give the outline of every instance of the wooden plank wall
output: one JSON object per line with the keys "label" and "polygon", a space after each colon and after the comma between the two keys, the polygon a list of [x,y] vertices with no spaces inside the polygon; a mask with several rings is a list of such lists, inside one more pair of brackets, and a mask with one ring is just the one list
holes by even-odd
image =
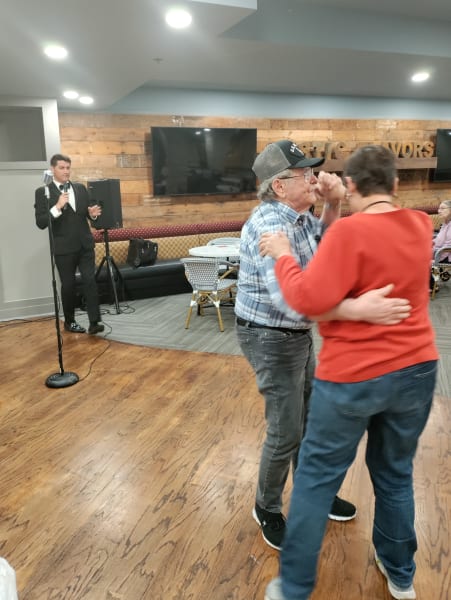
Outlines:
{"label": "wooden plank wall", "polygon": [[[84,182],[95,179],[120,178],[124,227],[231,220],[244,220],[256,204],[255,194],[185,197],[152,197],[152,163],[150,145],[150,126],[174,126],[173,116],[67,113],[59,113],[61,150],[72,157],[72,179]],[[435,147],[436,129],[451,127],[451,123],[438,121],[372,119],[367,120],[337,119],[264,119],[205,117],[185,117],[182,125],[196,127],[256,127],[258,151],[262,150],[267,143],[285,138],[291,139],[310,150],[315,147],[320,154],[333,142],[341,142],[342,155],[345,159],[353,146],[369,143],[399,142],[420,145],[428,141]],[[420,159],[421,168],[411,168],[415,163],[410,161],[410,168],[400,170],[400,189],[398,202],[404,206],[436,205],[443,199],[451,197],[451,184],[429,182],[430,159]]]}

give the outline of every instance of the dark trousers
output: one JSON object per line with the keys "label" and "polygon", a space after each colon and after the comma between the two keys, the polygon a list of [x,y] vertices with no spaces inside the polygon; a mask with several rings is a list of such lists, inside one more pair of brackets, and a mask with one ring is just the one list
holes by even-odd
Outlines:
{"label": "dark trousers", "polygon": [[100,320],[100,314],[96,280],[95,279],[95,255],[93,249],[86,250],[84,249],[75,254],[59,255],[55,255],[55,262],[61,281],[61,298],[65,321],[69,323],[74,321],[76,293],[76,284],[75,275],[78,266],[81,275],[89,322],[94,323]]}

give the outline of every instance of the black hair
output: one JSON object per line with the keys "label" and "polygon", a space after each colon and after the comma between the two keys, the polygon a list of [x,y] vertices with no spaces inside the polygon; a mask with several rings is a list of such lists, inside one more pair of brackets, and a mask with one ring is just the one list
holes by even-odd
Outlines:
{"label": "black hair", "polygon": [[71,160],[69,156],[61,154],[56,154],[51,157],[50,161],[50,165],[54,167],[56,166],[58,161],[63,161],[68,163],[71,164]]}
{"label": "black hair", "polygon": [[359,194],[364,198],[373,194],[392,194],[397,173],[394,154],[386,147],[379,145],[368,145],[357,149],[345,163],[343,177],[350,177],[355,185]]}

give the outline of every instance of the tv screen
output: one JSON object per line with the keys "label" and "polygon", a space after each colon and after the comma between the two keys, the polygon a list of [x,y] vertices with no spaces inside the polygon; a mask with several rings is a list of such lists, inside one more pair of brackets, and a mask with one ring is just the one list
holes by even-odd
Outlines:
{"label": "tv screen", "polygon": [[451,182],[451,129],[437,129],[436,146],[436,150],[437,164],[436,168],[433,172],[432,180],[435,182]]}
{"label": "tv screen", "polygon": [[246,192],[256,191],[256,178],[251,168],[256,155],[256,129],[222,128],[164,127],[151,127],[153,190],[155,196],[219,194],[234,194]]}

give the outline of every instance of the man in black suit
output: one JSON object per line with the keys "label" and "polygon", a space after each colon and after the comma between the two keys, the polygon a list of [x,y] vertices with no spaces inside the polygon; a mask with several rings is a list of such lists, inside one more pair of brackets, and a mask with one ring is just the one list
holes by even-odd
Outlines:
{"label": "man in black suit", "polygon": [[37,226],[41,229],[48,227],[50,213],[54,244],[54,256],[61,282],[61,297],[65,321],[64,326],[66,331],[74,333],[85,333],[86,329],[75,321],[75,304],[76,292],[75,277],[77,266],[81,274],[89,321],[88,333],[95,334],[103,331],[104,327],[100,320],[100,314],[95,273],[94,239],[87,220],[94,220],[102,213],[99,205],[91,206],[87,189],[83,184],[70,182],[71,158],[61,154],[55,154],[51,159],[50,164],[53,180],[48,186],[42,186],[35,191],[35,217]]}

